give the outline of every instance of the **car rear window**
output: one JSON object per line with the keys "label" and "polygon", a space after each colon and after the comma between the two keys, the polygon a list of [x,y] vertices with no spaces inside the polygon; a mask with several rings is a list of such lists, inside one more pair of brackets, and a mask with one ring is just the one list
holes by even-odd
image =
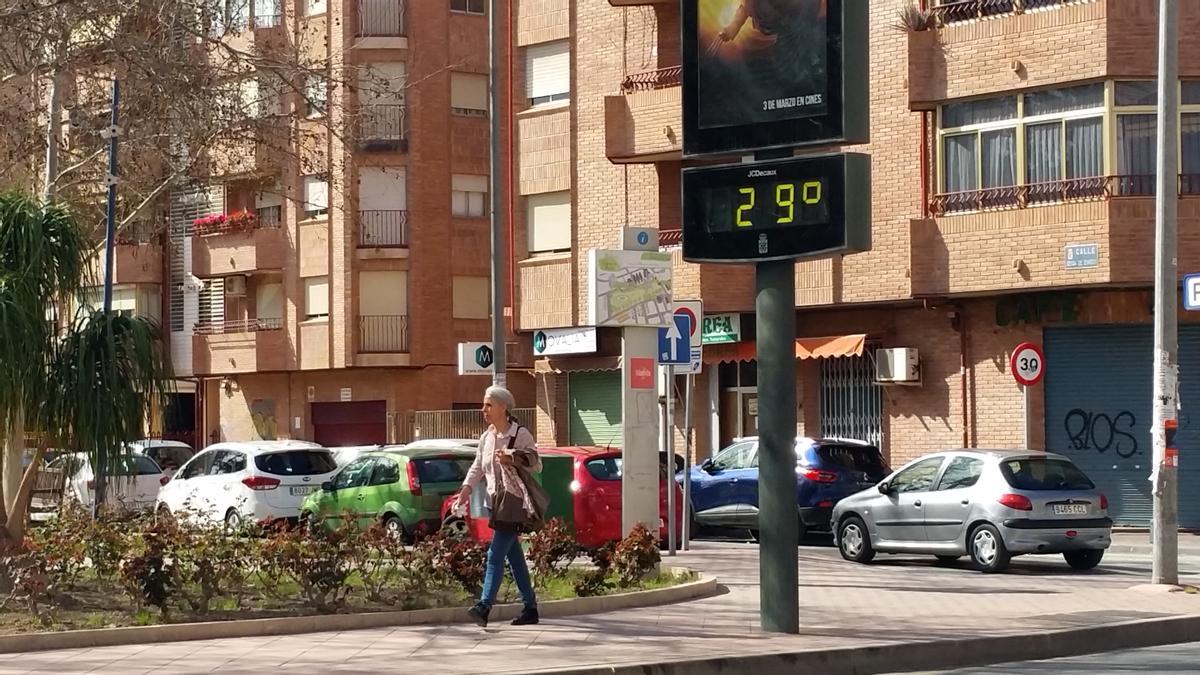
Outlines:
{"label": "car rear window", "polygon": [[1070,461],[1058,459],[1036,457],[1006,460],[1001,463],[1001,471],[1009,485],[1018,490],[1039,491],[1070,490],[1087,490],[1094,489],[1094,485],[1083,472]]}
{"label": "car rear window", "polygon": [[618,481],[622,479],[623,473],[623,465],[622,458],[618,457],[594,458],[586,462],[585,466],[590,475],[597,480],[606,481]]}
{"label": "car rear window", "polygon": [[118,458],[115,462],[111,469],[110,474],[116,476],[153,475],[161,473],[160,467],[151,459],[143,455],[132,455]]}
{"label": "car rear window", "polygon": [[258,470],[274,475],[293,476],[314,475],[334,472],[337,468],[332,456],[328,451],[318,450],[294,450],[260,455],[255,457],[255,464]]}
{"label": "car rear window", "polygon": [[871,447],[836,445],[821,445],[816,448],[816,453],[823,466],[867,473],[873,478],[882,478],[889,472],[878,449]]}
{"label": "car rear window", "polygon": [[435,458],[431,459],[420,459],[414,460],[419,478],[422,483],[439,483],[462,482],[471,466],[473,460],[462,458]]}

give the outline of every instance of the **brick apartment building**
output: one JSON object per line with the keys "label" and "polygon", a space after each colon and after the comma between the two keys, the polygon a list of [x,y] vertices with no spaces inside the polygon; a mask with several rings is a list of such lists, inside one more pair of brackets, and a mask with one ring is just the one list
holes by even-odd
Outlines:
{"label": "brick apartment building", "polygon": [[[456,375],[456,343],[490,338],[488,197],[487,24],[483,0],[266,0],[247,4],[247,30],[232,38],[250,43],[307,36],[303,43],[314,63],[329,63],[334,77],[306,86],[304,95],[282,95],[277,103],[294,141],[288,153],[250,153],[250,161],[223,172],[218,156],[211,182],[175,190],[170,199],[170,228],[164,247],[147,237],[124,241],[116,253],[117,307],[161,317],[167,332],[179,390],[164,422],[166,435],[188,437],[200,446],[220,440],[299,438],[334,445],[403,442],[422,432],[413,428],[412,412],[477,408],[487,378]],[[250,229],[204,225],[206,217],[247,212],[257,216]],[[524,401],[532,400],[532,380],[520,377],[513,387]],[[353,86],[355,74],[368,73],[386,86]]]}
{"label": "brick apartment building", "polygon": [[[931,26],[899,29],[901,2],[870,0],[871,143],[853,149],[870,153],[873,169],[873,246],[870,252],[806,261],[796,266],[799,432],[862,438],[878,443],[893,466],[936,448],[1020,446],[1024,441],[1023,392],[1007,370],[1011,350],[1024,340],[1043,345],[1048,363],[1044,381],[1030,391],[1031,445],[1072,455],[1109,495],[1119,522],[1145,524],[1150,518],[1151,333],[1156,7],[1145,0],[958,0],[930,4]],[[516,0],[513,36],[519,82],[514,85],[517,156],[516,325],[520,332],[587,326],[587,250],[620,247],[621,226],[659,227],[661,247],[675,256],[675,298],[704,300],[706,315],[739,315],[740,342],[705,346],[704,371],[695,381],[697,457],[705,457],[757,428],[753,268],[685,264],[679,254],[680,169],[692,164],[681,155],[679,2],[643,0]],[[619,333],[600,328],[594,352],[541,358],[534,363],[542,444],[601,444],[620,438]],[[1181,9],[1180,273],[1200,270],[1200,63],[1200,8],[1187,2]],[[1190,422],[1200,403],[1200,329],[1195,316],[1181,311],[1181,523],[1200,527],[1200,464],[1187,458],[1200,444],[1200,426]],[[914,348],[920,357],[920,382],[881,385],[874,365],[885,348]]]}

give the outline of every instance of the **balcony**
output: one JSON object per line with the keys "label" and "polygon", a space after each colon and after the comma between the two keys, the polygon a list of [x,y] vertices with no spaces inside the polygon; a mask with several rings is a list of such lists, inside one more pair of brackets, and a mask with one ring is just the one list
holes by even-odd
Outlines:
{"label": "balcony", "polygon": [[408,326],[408,317],[400,315],[388,316],[359,316],[358,351],[362,354],[380,354],[409,353]]}
{"label": "balcony", "polygon": [[643,163],[679,159],[681,155],[682,127],[681,114],[681,67],[673,66],[629,75],[622,83],[622,95],[605,97],[606,151],[610,161],[621,163]]}
{"label": "balcony", "polygon": [[1077,4],[1082,0],[952,0],[945,2],[938,2],[930,10],[931,16],[938,25],[942,25],[1013,14],[1020,14],[1055,8],[1070,4]]}
{"label": "balcony", "polygon": [[193,337],[193,368],[196,375],[217,375],[286,370],[288,365],[290,351],[286,331],[282,331],[282,319],[242,319],[227,321],[202,323],[197,325]]}
{"label": "balcony", "polygon": [[359,235],[358,248],[406,248],[409,244],[409,232],[407,220],[407,211],[401,210],[361,210],[359,214]]}
{"label": "balcony", "polygon": [[[1026,185],[991,188],[935,195],[930,202],[930,212],[937,217],[963,213],[972,213],[1022,209],[1039,206],[1126,197],[1153,197],[1156,192],[1156,175],[1119,175],[1071,179]],[[1178,179],[1178,196],[1200,196],[1200,174],[1181,174]]]}
{"label": "balcony", "polygon": [[357,139],[359,150],[376,152],[406,152],[408,148],[407,137],[408,130],[407,123],[406,106],[402,104],[362,104],[359,109],[357,124]]}
{"label": "balcony", "polygon": [[356,0],[357,22],[354,35],[359,39],[361,46],[372,46],[402,48],[407,47],[406,14],[406,0]]}
{"label": "balcony", "polygon": [[224,222],[216,218],[198,219],[193,225],[193,273],[202,277],[251,272],[258,270],[273,270],[282,269],[287,250],[286,236],[281,226],[282,207],[263,208],[264,218],[245,219],[246,212],[240,212],[236,218],[225,217]]}

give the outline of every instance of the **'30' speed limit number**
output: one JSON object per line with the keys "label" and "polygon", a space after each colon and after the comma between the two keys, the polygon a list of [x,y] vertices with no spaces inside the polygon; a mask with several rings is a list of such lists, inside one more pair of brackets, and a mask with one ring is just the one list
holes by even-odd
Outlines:
{"label": "'30' speed limit number", "polygon": [[1036,384],[1043,378],[1045,367],[1045,358],[1040,348],[1035,344],[1026,342],[1018,345],[1013,351],[1010,362],[1010,366],[1013,377],[1020,384],[1024,386],[1031,386]]}

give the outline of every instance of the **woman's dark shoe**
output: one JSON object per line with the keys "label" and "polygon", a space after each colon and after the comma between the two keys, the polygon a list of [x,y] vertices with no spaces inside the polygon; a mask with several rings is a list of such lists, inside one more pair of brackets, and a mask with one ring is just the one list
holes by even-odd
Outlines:
{"label": "woman's dark shoe", "polygon": [[468,613],[478,626],[483,627],[487,627],[488,623],[488,619],[491,609],[481,604],[476,604],[469,609]]}
{"label": "woman's dark shoe", "polygon": [[521,614],[512,620],[511,625],[517,626],[528,625],[535,625],[539,624],[539,614],[537,608],[526,608],[522,610]]}

